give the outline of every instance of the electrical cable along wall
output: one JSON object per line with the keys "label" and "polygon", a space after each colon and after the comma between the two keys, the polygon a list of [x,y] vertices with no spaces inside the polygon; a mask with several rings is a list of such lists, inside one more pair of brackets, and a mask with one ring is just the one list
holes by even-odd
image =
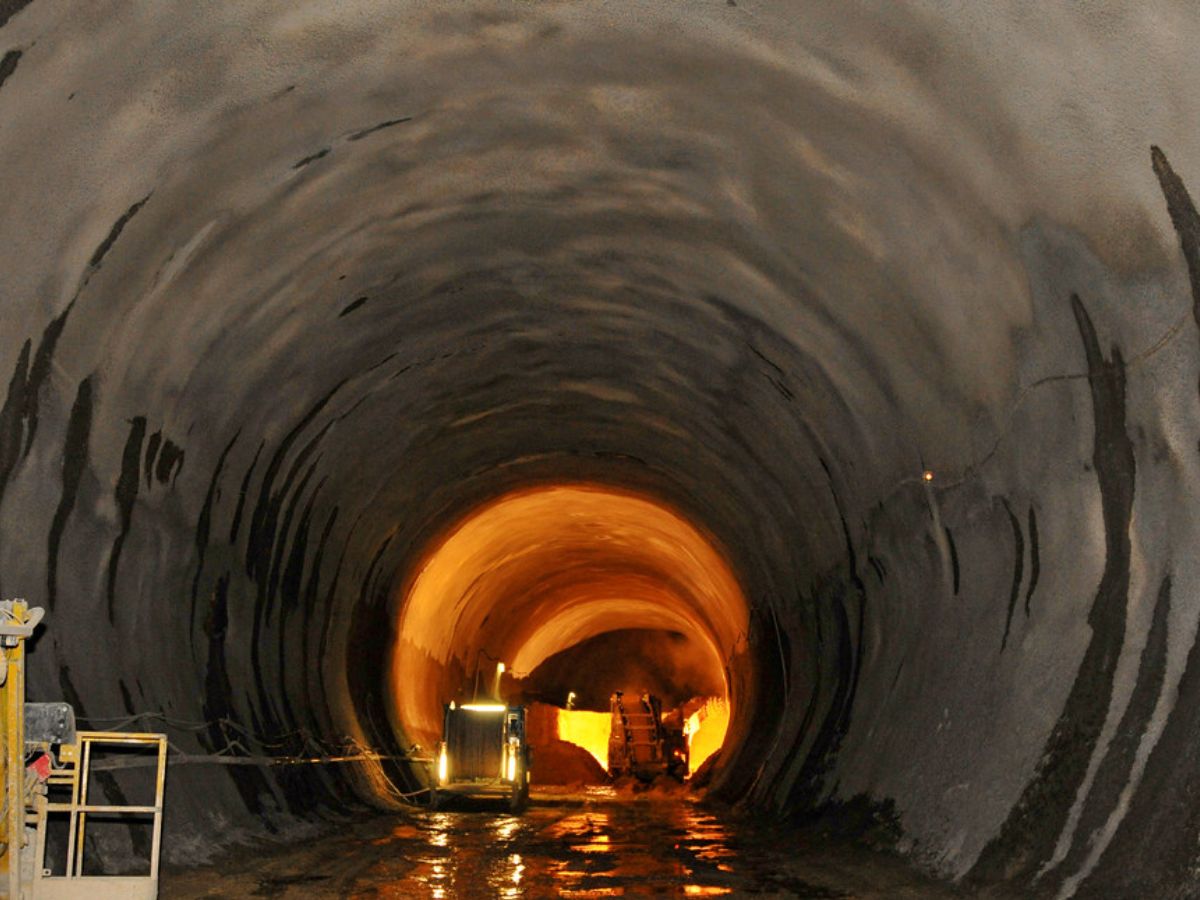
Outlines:
{"label": "electrical cable along wall", "polygon": [[[384,758],[406,755],[428,712],[397,701],[396,665],[442,687],[470,674],[471,645],[406,632],[406,596],[432,548],[488,503],[557,485],[595,485],[675,511],[716,552],[745,605],[716,602],[649,545],[622,556],[622,577],[644,590],[641,620],[685,622],[715,650],[734,712],[714,790],[760,809],[883,821],[914,860],[976,886],[1002,881],[1025,893],[1160,897],[1187,891],[1200,824],[1194,813],[1196,582],[1200,228],[1190,191],[1200,182],[1194,10],[1163,1],[1134,8],[819,4],[555,4],[93,3],[84,8],[37,0],[0,11],[0,192],[9,213],[0,253],[0,590],[45,607],[50,627],[28,657],[32,698],[68,700],[85,721],[155,713],[182,752],[297,757],[359,746]],[[188,765],[170,771],[165,850],[207,848],[265,829],[288,836],[419,786],[398,760],[328,766]],[[516,650],[567,593],[549,572]],[[617,556],[573,559],[603,583]],[[120,803],[117,774],[98,786]]]}

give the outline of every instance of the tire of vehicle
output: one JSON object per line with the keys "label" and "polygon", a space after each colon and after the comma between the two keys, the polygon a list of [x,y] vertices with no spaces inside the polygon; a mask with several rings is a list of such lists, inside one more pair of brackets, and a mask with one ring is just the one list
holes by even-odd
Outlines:
{"label": "tire of vehicle", "polygon": [[528,784],[514,783],[509,800],[509,808],[512,813],[518,815],[523,813],[526,809],[528,805]]}

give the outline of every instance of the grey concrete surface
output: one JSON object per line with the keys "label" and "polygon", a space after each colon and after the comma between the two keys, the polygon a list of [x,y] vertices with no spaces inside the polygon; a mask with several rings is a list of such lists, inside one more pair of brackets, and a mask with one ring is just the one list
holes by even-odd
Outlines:
{"label": "grey concrete surface", "polygon": [[[896,823],[902,853],[973,890],[1002,883],[1029,894],[1100,897],[1193,896],[1200,821],[1197,541],[1200,224],[1186,189],[1200,185],[1200,79],[1194,63],[1200,17],[1193,3],[731,2],[89,2],[0,3],[0,195],[3,199],[0,455],[0,591],[47,607],[49,626],[30,659],[33,696],[68,700],[94,725],[160,712],[181,749],[293,753],[352,737],[387,754],[401,750],[383,674],[405,581],[430,540],[478,503],[527,484],[582,480],[645,492],[679,508],[725,551],[752,609],[744,654],[729,663],[737,715],[715,788],[767,814],[869,810]],[[265,831],[303,836],[328,814],[387,801],[372,770],[184,766],[171,771],[167,855],[188,860]]]}

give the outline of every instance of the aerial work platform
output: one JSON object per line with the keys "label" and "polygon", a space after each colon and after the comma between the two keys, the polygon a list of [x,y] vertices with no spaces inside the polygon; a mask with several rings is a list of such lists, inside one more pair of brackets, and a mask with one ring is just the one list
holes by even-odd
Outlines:
{"label": "aerial work platform", "polygon": [[[42,608],[30,608],[23,600],[0,601],[0,680],[0,712],[3,718],[4,814],[0,824],[0,874],[4,896],[13,900],[149,900],[157,898],[167,746],[166,734],[76,731],[74,711],[67,703],[25,703],[25,643],[44,617]],[[131,875],[101,875],[91,873],[84,858],[89,822],[138,821],[150,828],[150,849],[145,872]],[[119,804],[96,802],[90,791],[93,770],[114,767],[98,763],[97,756],[109,753],[152,755],[153,783],[146,804]],[[65,842],[48,843],[47,836],[55,822],[65,827]]]}

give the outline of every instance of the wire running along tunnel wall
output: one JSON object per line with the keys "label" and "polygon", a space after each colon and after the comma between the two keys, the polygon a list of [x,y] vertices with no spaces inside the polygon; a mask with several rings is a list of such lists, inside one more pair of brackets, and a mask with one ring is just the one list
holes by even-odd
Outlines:
{"label": "wire running along tunnel wall", "polygon": [[[7,233],[0,251],[5,326],[0,341],[0,590],[46,606],[48,627],[29,658],[34,698],[69,700],[91,724],[161,712],[177,746],[195,752],[297,753],[358,743],[396,754],[387,680],[399,596],[429,543],[482,504],[529,487],[590,482],[661,500],[721,546],[747,600],[746,665],[731,670],[730,695],[740,699],[718,790],[751,806],[787,813],[821,808],[890,824],[901,850],[947,875],[1053,893],[1170,892],[1191,878],[1199,768],[1186,750],[1196,733],[1197,324],[1200,224],[1186,186],[1200,180],[1194,13],[1185,5],[946,8],[922,1],[889,5],[564,4],[91,3],[33,0],[0,9],[0,96]],[[171,771],[166,851],[184,856],[261,828],[295,834],[360,802],[386,802],[384,775],[411,789],[401,768],[178,766]]]}

